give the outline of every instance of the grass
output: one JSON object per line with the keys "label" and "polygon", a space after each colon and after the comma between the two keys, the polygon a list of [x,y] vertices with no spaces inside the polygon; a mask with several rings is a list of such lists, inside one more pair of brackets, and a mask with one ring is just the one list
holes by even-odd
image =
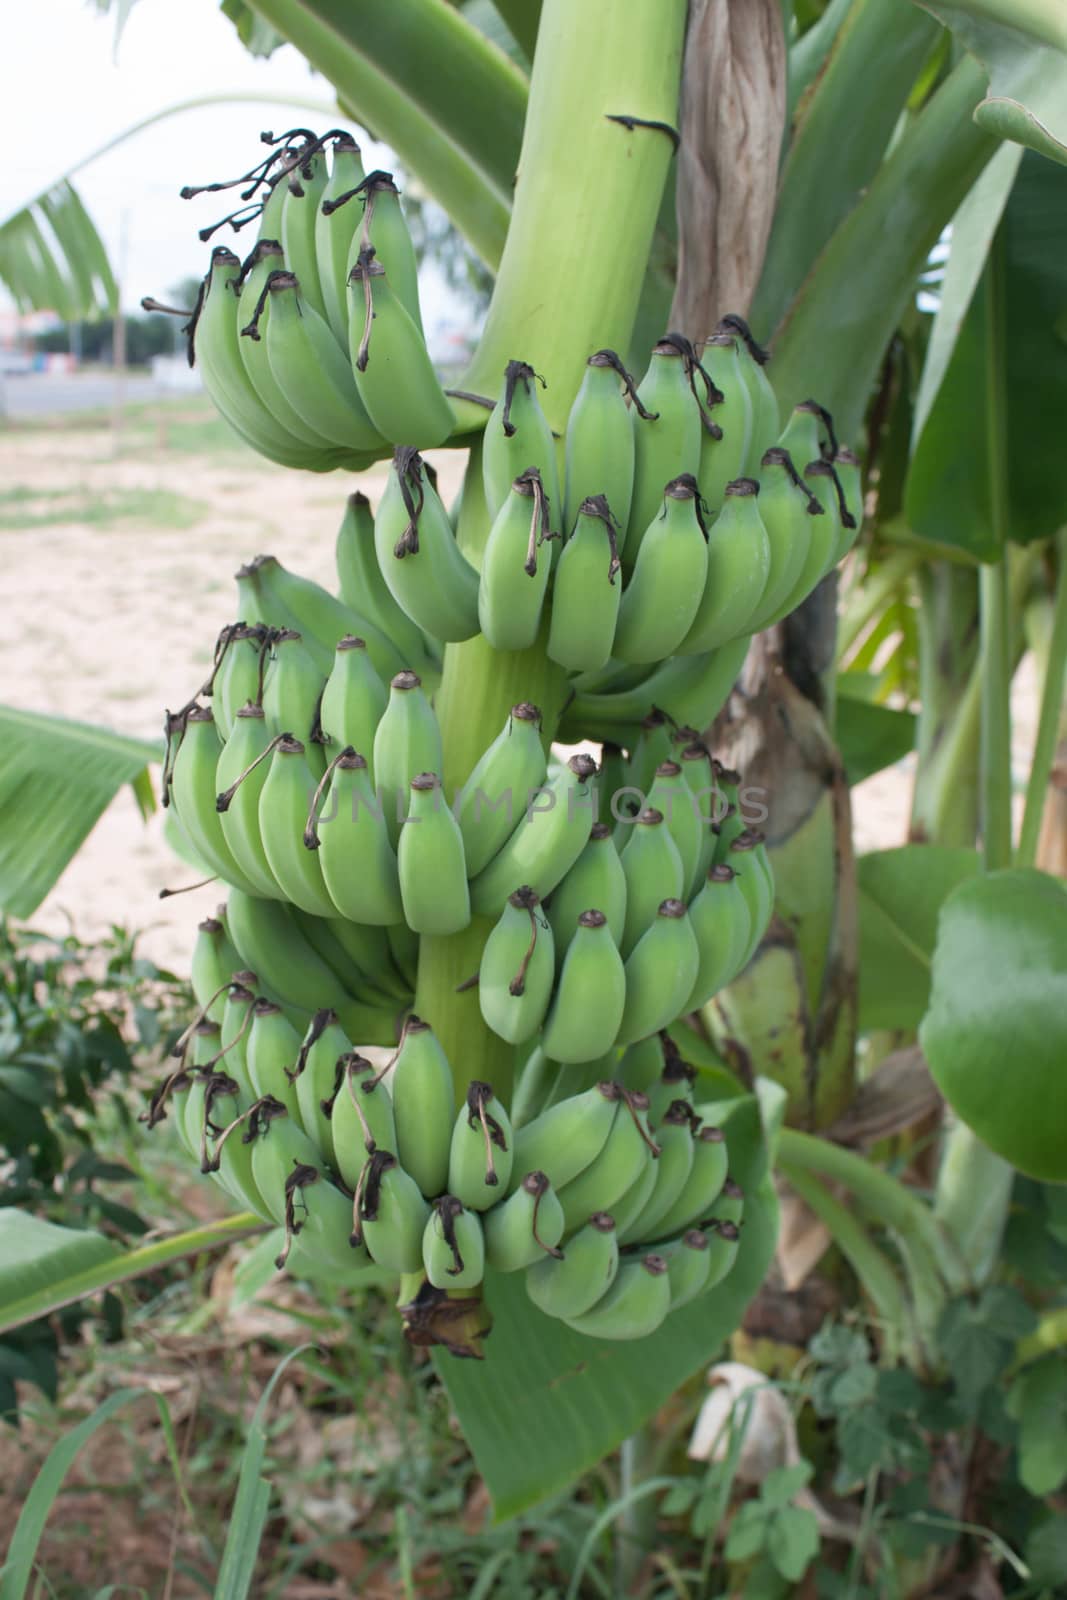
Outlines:
{"label": "grass", "polygon": [[25,484],[0,490],[0,531],[25,531],[29,529],[73,523],[110,529],[125,523],[160,529],[182,529],[194,526],[208,511],[206,502],[165,489],[111,488],[102,491],[79,485],[50,489]]}
{"label": "grass", "polygon": [[[253,454],[204,396],[193,395],[132,402],[123,405],[121,416],[121,451],[124,456],[172,451],[185,454],[210,455],[229,453]],[[23,438],[61,433],[111,433],[114,426],[114,414],[110,406],[0,422],[0,442],[5,436]]]}

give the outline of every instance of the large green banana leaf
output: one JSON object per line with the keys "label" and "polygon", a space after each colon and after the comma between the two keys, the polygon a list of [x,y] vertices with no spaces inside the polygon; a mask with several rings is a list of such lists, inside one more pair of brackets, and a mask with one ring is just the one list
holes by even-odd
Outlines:
{"label": "large green banana leaf", "polygon": [[0,736],[3,752],[0,767],[0,909],[23,918],[33,914],[124,783],[132,784],[143,814],[150,814],[155,803],[147,766],[161,759],[161,747],[150,742],[129,738],[106,729],[0,705]]}
{"label": "large green banana leaf", "polygon": [[117,286],[100,236],[69,178],[64,178],[0,224],[0,281],[21,311],[50,310],[68,322],[113,313],[117,305]]}

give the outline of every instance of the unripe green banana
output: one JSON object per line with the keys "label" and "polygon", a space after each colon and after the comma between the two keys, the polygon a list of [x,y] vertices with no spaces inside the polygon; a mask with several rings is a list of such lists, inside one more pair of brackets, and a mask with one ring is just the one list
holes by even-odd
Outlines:
{"label": "unripe green banana", "polygon": [[339,914],[353,923],[378,927],[396,925],[403,916],[398,867],[379,797],[372,787],[365,757],[348,747],[334,759],[329,770],[329,786],[320,810],[316,807],[303,837],[306,847],[317,850],[325,887]]}
{"label": "unripe green banana", "polygon": [[614,1208],[659,1156],[659,1149],[648,1127],[648,1098],[640,1092],[627,1091],[606,1142],[597,1158],[559,1192],[565,1220],[565,1232],[569,1234],[586,1224],[593,1213],[599,1211],[614,1214]]}
{"label": "unripe green banana", "polygon": [[396,295],[418,330],[422,333],[422,321],[418,290],[417,259],[412,239],[399,202],[399,193],[391,173],[375,169],[360,184],[363,206],[361,226],[350,250],[347,266],[348,274],[356,266],[360,250],[372,247],[375,257],[383,266]]}
{"label": "unripe green banana", "polygon": [[267,630],[263,624],[236,623],[231,625],[227,648],[214,678],[212,693],[212,707],[220,737],[228,739],[239,709],[246,704],[260,702],[263,670],[265,666],[264,653],[267,647]]}
{"label": "unripe green banana", "polygon": [[414,1015],[408,1018],[400,1045],[390,1071],[393,1111],[397,1137],[397,1151],[401,1164],[428,1198],[442,1194],[446,1188],[454,1112],[452,1075],[446,1055],[430,1026]]}
{"label": "unripe green banana", "polygon": [[513,1127],[516,1131],[530,1122],[548,1106],[551,1093],[557,1080],[565,1070],[548,1059],[542,1047],[538,1043],[529,1052],[523,1062],[517,1066],[516,1082],[512,1093],[510,1109]]}
{"label": "unripe green banana", "polygon": [[219,1133],[210,1152],[209,1167],[231,1194],[255,1213],[266,1220],[273,1220],[271,1210],[260,1193],[252,1172],[252,1156],[255,1142],[266,1130],[273,1116],[285,1116],[285,1107],[268,1096],[266,1101],[251,1101]]}
{"label": "unripe green banana", "polygon": [[568,1065],[596,1060],[613,1047],[626,1005],[626,982],[623,963],[603,913],[591,908],[579,916],[575,933],[564,957],[554,997],[544,1027],[542,1044],[549,1058]]}
{"label": "unripe green banana", "polygon": [[617,820],[614,812],[626,804],[626,796],[616,802],[616,796],[620,795],[622,790],[630,786],[630,766],[626,753],[616,742],[602,742],[600,768],[597,781],[598,801],[598,814],[600,821],[610,829]]}
{"label": "unripe green banana", "polygon": [[[259,597],[271,620],[297,629],[325,678],[333,668],[337,641],[345,635],[355,634],[364,639],[370,660],[384,682],[404,665],[400,652],[389,636],[368,617],[346,605],[319,584],[289,570],[273,556],[259,556],[237,575],[242,598],[250,590]],[[241,578],[247,579],[242,591]]]}
{"label": "unripe green banana", "polygon": [[254,895],[260,889],[240,868],[225,837],[215,803],[215,774],[222,749],[210,710],[195,705],[184,718],[184,731],[172,763],[170,785],[172,800],[179,819],[197,854],[209,869],[223,878],[228,883]]}
{"label": "unripe green banana", "polygon": [[459,1112],[452,1131],[448,1171],[448,1189],[469,1211],[482,1212],[493,1206],[499,1196],[506,1195],[511,1176],[514,1154],[512,1128],[506,1111],[489,1084],[473,1079],[468,1089],[465,1107]]}
{"label": "unripe green banana", "polygon": [[731,840],[727,854],[728,863],[734,867],[741,892],[749,907],[751,922],[749,938],[742,960],[742,966],[747,965],[766,932],[774,906],[775,888],[773,874],[764,845],[764,836],[760,830],[745,827]]}
{"label": "unripe green banana", "polygon": [[349,1239],[351,1219],[349,1203],[323,1172],[314,1145],[287,1116],[270,1119],[262,1136],[257,1138],[252,1150],[252,1176],[275,1221],[285,1228],[285,1244],[274,1264],[279,1268],[293,1264],[292,1253],[297,1240],[301,1256],[342,1271],[369,1264],[366,1252],[352,1246]]}
{"label": "unripe green banana", "polygon": [[329,919],[312,916],[291,905],[290,916],[304,937],[347,992],[358,994],[376,1007],[395,1012],[410,1001],[410,989],[395,970],[386,947],[376,930],[332,914]]}
{"label": "unripe green banana", "polygon": [[375,544],[374,518],[367,497],[359,491],[347,497],[345,512],[337,535],[335,555],[341,597],[346,606],[370,618],[386,637],[393,641],[402,659],[402,665],[425,678],[440,668],[422,631],[399,606],[386,583],[379,565]]}
{"label": "unripe green banana", "polygon": [[670,1278],[667,1262],[660,1256],[651,1253],[639,1261],[622,1261],[611,1287],[592,1309],[580,1316],[565,1319],[570,1328],[589,1337],[613,1340],[631,1340],[643,1338],[655,1331],[665,1319],[671,1308]]}
{"label": "unripe green banana", "polygon": [[612,653],[619,660],[627,662],[657,662],[669,656],[687,636],[703,599],[708,567],[708,533],[703,520],[696,478],[686,473],[664,485],[662,508],[641,537],[636,562],[622,597]]}
{"label": "unripe green banana", "polygon": [[807,464],[817,459],[830,459],[837,449],[832,417],[816,400],[808,399],[795,406],[777,442],[782,448],[786,449],[797,464]]}
{"label": "unripe green banana", "polygon": [[654,922],[638,941],[625,963],[626,1003],[616,1043],[625,1045],[665,1027],[679,1016],[695,980],[699,957],[696,941],[684,902],[671,898],[663,901]]}
{"label": "unripe green banana", "polygon": [[616,945],[621,947],[625,923],[627,884],[625,872],[613,839],[611,827],[605,822],[596,822],[591,830],[589,840],[576,861],[552,894],[547,910],[555,943],[556,960],[561,963],[577,930],[579,918],[584,909],[595,907],[604,915],[610,935]]}
{"label": "unripe green banana", "polygon": [[396,1150],[396,1133],[391,1098],[370,1062],[354,1051],[335,1061],[334,1081],[327,1097],[331,1099],[330,1122],[332,1145],[337,1169],[346,1185],[354,1192],[367,1159],[379,1149]]}
{"label": "unripe green banana", "polygon": [[642,1171],[632,1186],[615,1204],[613,1212],[616,1220],[616,1237],[621,1240],[648,1203],[656,1186],[658,1178],[658,1161],[650,1161]]}
{"label": "unripe green banana", "polygon": [[699,1125],[692,1106],[688,1101],[680,1099],[672,1102],[655,1131],[655,1138],[661,1152],[658,1159],[656,1184],[647,1203],[619,1240],[623,1243],[638,1243],[659,1238],[663,1232],[659,1219],[669,1214],[684,1193],[693,1168],[695,1155],[695,1131]]}
{"label": "unripe green banana", "polygon": [[507,1272],[521,1270],[541,1260],[544,1255],[558,1257],[562,1255],[558,1247],[564,1231],[564,1219],[561,1205],[544,1172],[535,1171],[526,1174],[519,1186],[507,1199],[495,1205],[483,1219],[487,1264],[496,1271]]}
{"label": "unripe green banana", "polygon": [[356,635],[348,634],[338,640],[333,667],[323,689],[319,709],[319,720],[322,731],[338,750],[349,747],[363,755],[369,765],[372,758],[375,732],[388,701],[388,692],[369,658],[364,640]]}
{"label": "unripe green banana", "polygon": [[556,448],[551,429],[541,408],[537,392],[537,384],[543,381],[526,362],[514,360],[507,363],[502,390],[485,426],[482,461],[485,496],[490,518],[495,520],[515,479],[529,468],[536,467],[540,474],[544,492],[551,506],[561,507]]}
{"label": "unripe green banana", "polygon": [[668,335],[654,345],[649,366],[637,390],[647,415],[632,414],[635,446],[633,491],[625,545],[628,565],[636,560],[641,542],[661,509],[665,484],[686,473],[695,477],[699,468],[705,417],[694,388],[695,360],[691,344],[679,335]]}
{"label": "unripe green banana", "polygon": [[639,735],[631,752],[629,784],[640,791],[644,798],[635,810],[635,814],[649,804],[647,798],[652,785],[657,768],[665,761],[672,759],[674,726],[671,718],[659,709],[653,709],[642,720]]}
{"label": "unripe green banana", "polygon": [[[326,678],[299,632],[286,628],[275,633],[264,677],[263,704],[266,732],[271,738],[284,733],[308,743],[318,728],[319,707]],[[325,764],[325,755],[321,743],[316,743],[308,763],[320,776]]]}
{"label": "unripe green banana", "polygon": [[657,1084],[664,1069],[665,1059],[663,1036],[655,1035],[630,1045],[622,1056],[616,1075],[617,1081],[628,1089],[649,1095]]}
{"label": "unripe green banana", "polygon": [[740,1227],[731,1221],[711,1221],[701,1230],[708,1234],[710,1260],[708,1278],[704,1288],[712,1288],[725,1279],[733,1268],[740,1248]]}
{"label": "unripe green banana", "polygon": [[740,339],[739,354],[740,371],[749,393],[752,406],[752,424],[748,459],[742,470],[750,476],[766,449],[773,445],[779,434],[780,420],[777,398],[765,370],[769,359],[768,352],[757,343],[747,323],[740,316],[728,315],[721,319],[716,330],[717,334],[725,333]]}
{"label": "unripe green banana", "polygon": [[683,1057],[678,1047],[668,1032],[663,1031],[656,1037],[661,1059],[661,1071],[646,1091],[649,1102],[649,1119],[657,1127],[675,1101],[691,1099],[693,1085],[697,1075],[696,1070]]}
{"label": "unripe green banana", "polygon": [[361,216],[356,206],[335,203],[343,196],[349,197],[365,180],[359,147],[348,134],[340,134],[334,139],[332,169],[316,211],[314,229],[315,253],[325,316],[334,335],[343,350],[348,348],[348,302],[347,283],[350,251],[354,237],[359,231]]}
{"label": "unripe green banana", "polygon": [[683,886],[677,897],[686,898],[695,880],[702,851],[707,837],[715,838],[704,821],[679,763],[668,759],[657,767],[647,803],[650,809],[658,810],[664,816],[664,825],[674,841],[681,861]]}
{"label": "unripe green banana", "polygon": [[619,1253],[614,1220],[609,1214],[598,1212],[569,1240],[564,1253],[538,1261],[527,1270],[525,1282],[529,1297],[544,1314],[558,1318],[578,1316],[592,1308],[610,1288],[619,1269]]}
{"label": "unripe green banana", "polygon": [[400,836],[401,826],[410,809],[410,784],[418,773],[443,771],[443,747],[439,723],[416,673],[404,670],[391,679],[387,704],[379,720],[374,739],[372,770],[383,807],[390,840],[395,847]]}
{"label": "unripe green banana", "polygon": [[515,1155],[512,1172],[512,1188],[516,1188],[523,1177],[531,1171],[543,1171],[557,1190],[573,1179],[596,1158],[607,1139],[621,1102],[621,1095],[617,1085],[605,1081],[582,1093],[555,1104],[515,1133]]}
{"label": "unripe green banana", "polygon": [[626,884],[626,910],[620,951],[626,959],[656,919],[660,906],[664,900],[680,900],[685,890],[685,874],[678,848],[661,812],[647,806],[631,825],[626,825],[621,857]]}
{"label": "unripe green banana", "polygon": [[477,1287],[483,1279],[485,1263],[485,1246],[481,1220],[475,1212],[466,1209],[457,1197],[447,1193],[434,1201],[423,1234],[422,1249],[423,1263],[429,1282],[438,1289],[461,1289]]}
{"label": "unripe green banana", "polygon": [[566,704],[557,732],[558,739],[612,739],[628,746],[639,738],[642,720],[653,705],[660,708],[679,724],[694,727],[708,727],[721,711],[737,679],[750,643],[747,634],[718,649],[705,651],[695,659],[685,656],[674,656],[645,676],[639,685],[608,692],[580,691]]}
{"label": "unripe green banana", "polygon": [[250,703],[239,710],[231,732],[219,755],[216,771],[216,802],[226,843],[245,876],[255,887],[256,893],[271,898],[283,898],[283,893],[269,865],[261,839],[258,812],[260,795],[268,773],[268,761],[275,742],[267,732],[263,708]]}
{"label": "unripe green banana", "polygon": [[491,527],[482,556],[478,601],[479,620],[482,632],[494,649],[519,651],[531,647],[537,639],[551,566],[550,553],[546,550],[538,558],[538,550],[551,538],[551,510],[536,466],[517,475]]}
{"label": "unripe green banana", "polygon": [[205,1086],[218,1057],[221,1024],[201,1015],[193,1024],[187,1035],[183,1052],[182,1075],[188,1075],[188,1089],[179,1083],[171,1086],[170,1101],[173,1111],[175,1130],[188,1155],[199,1161],[203,1141],[206,1136],[204,1127]]}
{"label": "unripe green banana", "polygon": [[478,574],[460,551],[445,509],[427,477],[422,459],[414,449],[398,445],[375,520],[375,541],[378,563],[387,586],[401,609],[432,639],[455,643],[473,637],[478,631]]}
{"label": "unripe green banana", "polygon": [[694,1300],[709,1287],[713,1258],[709,1236],[697,1229],[691,1229],[670,1245],[661,1247],[660,1252],[667,1261],[670,1287],[670,1310],[674,1311]]}
{"label": "unripe green banana", "polygon": [[327,891],[319,861],[315,853],[306,847],[304,837],[320,774],[309,766],[302,741],[285,735],[276,744],[261,792],[258,812],[260,833],[268,864],[286,899],[314,917],[333,917],[337,910]]}
{"label": "unripe green banana", "polygon": [[337,1089],[338,1063],[351,1052],[351,1042],[338,1023],[337,1015],[332,1009],[324,1008],[315,1013],[302,1040],[292,1069],[301,1124],[320,1154],[320,1159],[336,1169],[333,1139],[332,1106]]}
{"label": "unripe green banana", "polygon": [[504,727],[476,763],[458,798],[456,813],[463,839],[468,874],[476,877],[508,839],[525,809],[530,795],[544,784],[547,768],[541,736],[541,714],[539,708],[525,701],[512,707]]}
{"label": "unripe green banana", "polygon": [[812,519],[823,514],[821,505],[801,479],[787,450],[775,445],[764,453],[761,464],[759,507],[770,545],[770,568],[763,595],[753,620],[753,631],[759,631],[780,619],[791,605],[791,597],[799,592],[812,540]]}
{"label": "unripe green banana", "polygon": [[566,433],[563,535],[572,531],[582,502],[593,496],[604,496],[625,538],[633,489],[634,465],[634,429],[626,396],[630,399],[638,416],[651,420],[636,392],[634,381],[615,352],[606,348],[588,357],[585,375],[571,408]]}
{"label": "unripe green banana", "polygon": [[369,416],[344,351],[338,345],[325,318],[304,293],[301,283],[293,272],[273,272],[265,287],[271,309],[266,331],[267,354],[274,377],[308,427],[314,429],[324,443],[357,452],[383,453],[386,439]]}
{"label": "unripe green banana", "polygon": [[194,995],[198,1006],[210,1020],[221,1023],[226,1003],[226,994],[233,976],[244,964],[229,937],[224,923],[219,917],[209,917],[199,922],[191,960],[191,982]]}
{"label": "unripe green banana", "polygon": [[700,1008],[742,970],[753,931],[752,913],[734,867],[726,863],[709,868],[704,885],[689,906],[689,914],[698,949],[697,973],[683,1011],[688,1014]]}
{"label": "unripe green banana", "polygon": [[753,404],[741,365],[742,357],[737,340],[727,333],[719,333],[705,342],[702,363],[723,398],[714,408],[714,420],[720,430],[718,439],[705,428],[702,438],[698,477],[700,494],[712,515],[718,512],[724,501],[726,484],[745,474],[751,448],[753,428]]}
{"label": "unripe green banana", "polygon": [[353,1205],[353,1237],[365,1244],[375,1262],[390,1272],[404,1273],[416,1272],[422,1268],[422,1239],[429,1213],[429,1207],[417,1184],[390,1151],[378,1149],[368,1157],[356,1189]]}
{"label": "unripe green banana", "polygon": [[570,757],[543,789],[530,794],[525,811],[508,840],[471,884],[471,906],[478,915],[498,916],[509,895],[520,885],[529,885],[543,900],[560,883],[585,847],[592,827],[595,796],[590,787],[597,769],[593,758],[582,754]]}
{"label": "unripe green banana", "polygon": [[716,840],[715,830],[725,803],[716,779],[714,761],[706,745],[699,741],[692,741],[682,746],[676,756],[700,821],[700,839],[695,868],[683,896],[688,902],[699,890],[714,859]]}
{"label": "unripe green banana", "polygon": [[325,157],[321,150],[313,150],[305,160],[292,169],[284,185],[284,196],[281,212],[281,240],[290,272],[300,279],[304,298],[322,318],[326,319],[326,305],[320,281],[316,236],[319,207],[327,185],[328,175]]}
{"label": "unripe green banana", "polygon": [[[714,1217],[710,1220],[720,1226],[729,1225],[740,1228],[744,1216],[745,1198],[742,1188],[733,1180],[728,1178],[723,1185],[722,1191],[714,1204]],[[710,1224],[706,1222],[702,1224],[706,1232]]]}
{"label": "unripe green banana", "polygon": [[247,1065],[247,1038],[252,1019],[252,1007],[256,997],[254,991],[245,980],[254,980],[255,974],[241,972],[235,975],[227,991],[220,1026],[220,1058],[224,1063],[225,1072],[237,1082],[243,1104],[250,1104],[256,1096]]}
{"label": "unripe green banana", "polygon": [[293,1075],[301,1045],[301,1036],[288,1020],[280,1006],[260,996],[253,1004],[251,1025],[247,1036],[246,1062],[249,1079],[258,1097],[270,1096],[282,1103],[299,1128],[304,1128]]}
{"label": "unripe green banana", "polygon": [[533,1037],[541,1026],[551,999],[555,970],[554,934],[535,892],[525,885],[512,894],[485,944],[479,971],[478,990],[480,1008],[485,1022],[498,1036],[511,1043],[520,1043]]}
{"label": "unripe green banana", "polygon": [[724,506],[709,529],[707,578],[694,621],[678,650],[685,655],[711,650],[750,632],[749,621],[759,608],[770,569],[770,543],[756,502],[760,487],[755,479],[741,478],[727,485]]}
{"label": "unripe green banana", "polygon": [[408,815],[401,830],[397,854],[398,874],[404,919],[408,927],[421,934],[451,934],[467,927],[471,919],[471,903],[461,831],[443,795],[440,777],[431,772],[421,772],[410,781],[411,800]]}
{"label": "unripe green banana", "polygon": [[553,590],[547,652],[550,658],[573,672],[596,671],[611,658],[622,595],[615,517],[604,496],[590,496],[578,505],[575,523],[559,557]]}
{"label": "unripe green banana", "polygon": [[[834,556],[834,565],[841,561],[858,539],[863,524],[864,506],[861,464],[858,457],[848,447],[840,447],[834,455],[832,463],[836,473],[843,503],[842,534]],[[851,519],[852,527],[848,523],[845,513]]]}
{"label": "unripe green banana", "polygon": [[424,449],[443,444],[454,429],[455,416],[437,378],[420,328],[405,308],[389,274],[371,246],[361,247],[349,277],[349,354],[361,405],[378,432],[394,444]]}
{"label": "unripe green banana", "polygon": [[[816,528],[819,535],[829,532],[828,548],[816,581],[820,580],[836,565],[839,550],[843,553],[849,549],[858,532],[854,519],[846,504],[843,488],[834,465],[830,460],[816,460],[808,464],[804,471],[805,484],[819,495],[826,512],[825,522],[820,518]],[[817,542],[813,534],[813,543]]]}
{"label": "unripe green banana", "polygon": [[236,314],[239,336],[239,351],[249,381],[262,403],[282,427],[309,446],[320,449],[323,440],[295,409],[271,368],[265,335],[269,314],[269,298],[265,292],[269,276],[286,267],[281,242],[271,239],[260,239],[243,265]]}
{"label": "unripe green banana", "polygon": [[710,1216],[726,1181],[728,1173],[728,1152],[721,1129],[706,1123],[700,1126],[693,1138],[693,1159],[687,1178],[674,1203],[661,1212],[655,1223],[660,1237],[667,1238],[687,1226],[696,1225]]}

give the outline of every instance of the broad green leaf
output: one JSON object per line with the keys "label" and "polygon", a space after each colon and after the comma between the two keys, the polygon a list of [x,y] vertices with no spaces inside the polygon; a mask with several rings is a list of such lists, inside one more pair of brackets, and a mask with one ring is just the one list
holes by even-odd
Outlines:
{"label": "broad green leaf", "polygon": [[117,303],[117,289],[102,242],[69,178],[65,178],[0,223],[0,280],[20,310],[50,310],[66,320],[88,319],[113,312]]}
{"label": "broad green leaf", "polygon": [[914,748],[916,721],[914,713],[867,702],[846,692],[849,674],[844,674],[837,680],[840,692],[835,714],[834,736],[850,786],[858,785],[867,778],[903,759]]}
{"label": "broad green leaf", "polygon": [[750,320],[762,335],[771,338],[836,226],[850,211],[878,169],[919,68],[939,34],[935,21],[916,7],[901,8],[897,0],[853,0],[810,95],[804,103],[783,166],[771,235]]}
{"label": "broad green leaf", "polygon": [[1034,1581],[1042,1585],[1057,1586],[1067,1581],[1067,1517],[1053,1513],[1040,1523],[1030,1535],[1026,1544],[1026,1556]]}
{"label": "broad green leaf", "polygon": [[984,89],[985,77],[980,65],[969,57],[962,60],[899,139],[861,199],[835,231],[790,306],[775,337],[770,374],[784,414],[815,390],[818,399],[833,412],[842,440],[855,440],[887,346],[913,297],[918,277],[939,235],[998,146],[994,138],[976,127],[969,115]]}
{"label": "broad green leaf", "polygon": [[910,845],[860,856],[857,865],[860,939],[859,1020],[860,1031],[915,1029],[927,1010],[939,912],[949,894],[979,871],[978,856],[974,850],[922,845]]}
{"label": "broad green leaf", "polygon": [[999,138],[1015,141],[1052,160],[1067,165],[1067,18],[1060,0],[964,0],[945,4],[938,0],[918,0],[921,4],[951,28],[961,43],[984,63],[990,78],[988,94],[975,110],[975,121]]}
{"label": "broad green leaf", "polygon": [[122,785],[140,778],[148,764],[161,759],[160,747],[97,727],[0,705],[0,732],[4,745],[4,759],[0,773],[0,814],[5,818],[0,848],[0,907],[17,917],[28,918],[43,900]]}
{"label": "broad green leaf", "polygon": [[[1058,418],[1067,377],[1067,290],[1062,265],[1067,253],[1067,171],[1029,152],[1022,160],[1005,210],[995,248],[994,277],[989,268],[968,309],[951,358],[914,450],[906,493],[906,515],[917,534],[963,548],[984,561],[997,558],[988,457],[987,408],[992,383],[998,408],[1005,419],[1009,538],[1021,542],[1048,537],[1067,519],[1067,457],[1061,447]],[[946,287],[955,295],[951,258]],[[996,193],[986,197],[995,210]]]}
{"label": "broad green leaf", "polygon": [[500,1519],[512,1516],[563,1490],[645,1422],[683,1382],[709,1361],[738,1322],[767,1270],[775,1241],[778,1211],[767,1173],[757,1102],[750,1096],[735,1100],[723,1121],[732,1172],[747,1194],[741,1252],[725,1283],[676,1313],[651,1337],[627,1344],[592,1340],[541,1314],[527,1297],[522,1274],[487,1276],[487,1302],[495,1320],[482,1362],[460,1361],[444,1353],[435,1361]]}
{"label": "broad green leaf", "polygon": [[233,24],[242,43],[252,56],[268,58],[286,42],[282,34],[258,17],[250,5],[243,0],[221,0],[220,10]]}
{"label": "broad green leaf", "polygon": [[781,1508],[788,1504],[792,1499],[810,1480],[813,1475],[813,1468],[809,1462],[802,1461],[792,1466],[777,1468],[768,1473],[761,1486],[760,1497],[764,1505],[770,1508]]}
{"label": "broad green leaf", "polygon": [[1019,1479],[1030,1494],[1039,1499],[1056,1492],[1067,1479],[1067,1453],[1064,1449],[1064,1440],[1067,1436],[1067,1363],[1058,1355],[1053,1354],[1029,1366],[1016,1377],[1007,1400],[1007,1410],[1019,1423]]}
{"label": "broad green leaf", "polygon": [[936,1082],[955,1111],[993,1151],[1029,1175],[1050,1182],[1067,1182],[1067,891],[1060,881],[1032,869],[1015,869],[987,874],[959,887],[944,904],[939,922],[930,1005],[920,1031],[920,1042]]}
{"label": "broad green leaf", "polygon": [[792,124],[796,110],[804,95],[820,73],[838,33],[852,4],[852,0],[830,0],[824,11],[790,47],[787,98],[787,128]]}
{"label": "broad green leaf", "polygon": [[792,1583],[799,1583],[812,1560],[817,1556],[820,1546],[820,1537],[817,1519],[811,1510],[794,1506],[786,1506],[776,1514],[769,1529],[766,1544],[767,1553],[779,1573]]}

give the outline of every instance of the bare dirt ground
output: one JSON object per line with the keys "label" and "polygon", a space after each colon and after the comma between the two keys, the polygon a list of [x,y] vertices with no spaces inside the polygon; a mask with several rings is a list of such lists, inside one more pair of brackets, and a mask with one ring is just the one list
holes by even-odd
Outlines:
{"label": "bare dirt ground", "polygon": [[[267,551],[309,576],[333,587],[333,544],[348,480],[282,470],[262,461],[229,435],[205,401],[194,399],[131,407],[116,438],[108,414],[0,429],[0,586],[5,602],[0,647],[0,699],[22,707],[102,724],[134,736],[159,738],[164,707],[182,704],[205,675],[218,629],[234,617],[233,571],[252,555]],[[164,965],[185,971],[193,927],[214,906],[214,888],[160,902],[159,889],[190,882],[191,874],[168,850],[159,813],[145,826],[127,789],[101,821],[32,921],[57,932],[71,921],[83,937],[117,922],[144,929],[142,952]],[[873,777],[853,793],[858,850],[896,845],[905,838],[910,792],[910,761]],[[1032,685],[1020,674],[1017,731],[1019,771],[1025,774],[1033,711]],[[463,458],[456,452],[434,453],[446,500],[459,488]],[[385,480],[382,466],[361,478],[361,487],[376,501]]]}

